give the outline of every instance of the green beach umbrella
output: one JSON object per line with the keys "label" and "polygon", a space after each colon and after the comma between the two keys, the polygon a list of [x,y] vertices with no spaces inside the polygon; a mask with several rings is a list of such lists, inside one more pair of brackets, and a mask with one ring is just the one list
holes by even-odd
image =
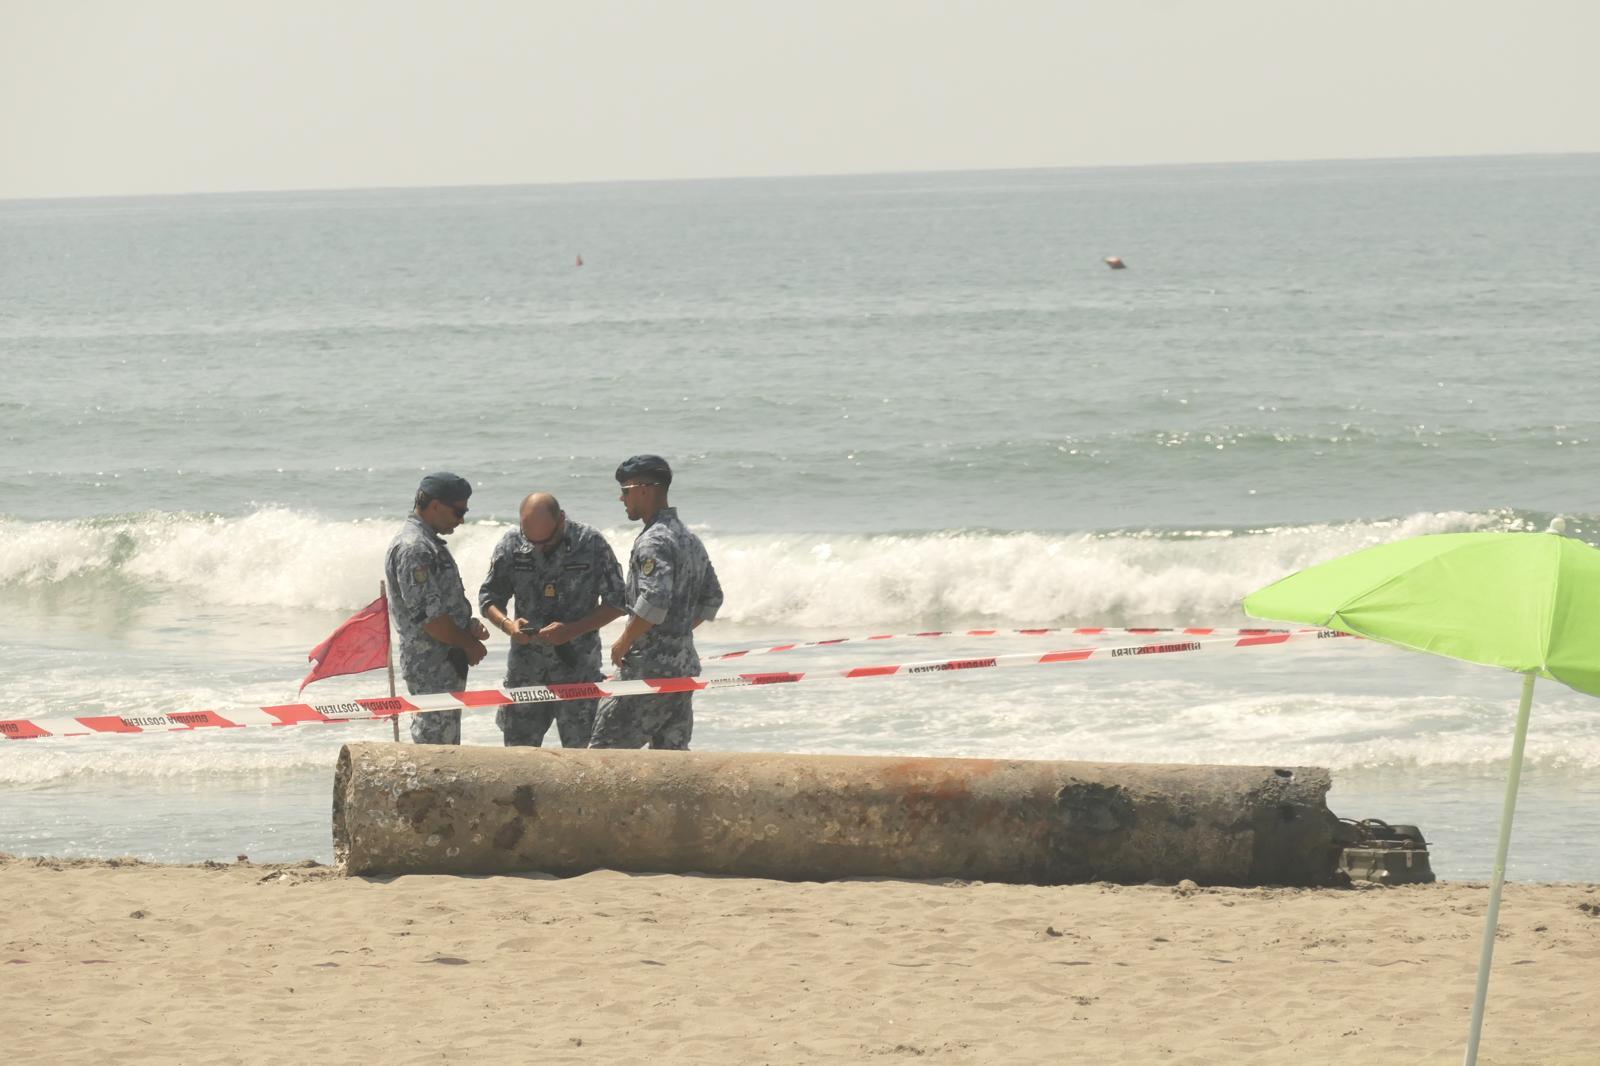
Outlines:
{"label": "green beach umbrella", "polygon": [[1421,536],[1365,549],[1295,573],[1244,598],[1243,607],[1250,616],[1320,626],[1411,649],[1514,671],[1524,676],[1512,750],[1465,1062],[1476,1062],[1505,868],[1535,678],[1544,677],[1600,697],[1600,549],[1554,533],[1464,533]]}

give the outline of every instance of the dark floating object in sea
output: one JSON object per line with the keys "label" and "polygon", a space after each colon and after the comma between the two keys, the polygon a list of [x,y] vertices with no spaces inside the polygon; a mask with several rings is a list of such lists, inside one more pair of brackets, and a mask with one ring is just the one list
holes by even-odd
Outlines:
{"label": "dark floating object in sea", "polygon": [[1108,256],[1103,260],[1110,269],[1115,270],[1119,270],[1126,269],[1126,265],[1120,257],[1116,256]]}

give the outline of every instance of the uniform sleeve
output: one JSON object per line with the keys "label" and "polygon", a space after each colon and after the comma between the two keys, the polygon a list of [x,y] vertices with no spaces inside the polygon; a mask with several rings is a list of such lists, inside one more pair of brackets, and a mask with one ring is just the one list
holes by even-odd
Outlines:
{"label": "uniform sleeve", "polygon": [[706,559],[706,568],[693,618],[694,621],[709,621],[715,618],[723,603],[723,591],[714,567],[708,555]]}
{"label": "uniform sleeve", "polygon": [[637,544],[632,562],[636,570],[636,581],[639,592],[635,602],[627,607],[632,613],[656,626],[666,619],[670,607],[674,585],[675,553],[673,543],[665,538],[653,538]]}
{"label": "uniform sleeve", "polygon": [[491,605],[504,612],[513,592],[512,565],[513,548],[511,537],[505,537],[498,542],[491,556],[487,575],[478,592],[479,611],[485,611]]}
{"label": "uniform sleeve", "polygon": [[433,554],[420,545],[404,545],[396,550],[394,577],[397,585],[395,592],[406,614],[418,624],[425,624],[447,614],[448,608]]}
{"label": "uniform sleeve", "polygon": [[600,605],[621,610],[626,610],[626,595],[624,582],[618,561],[610,546],[603,538],[596,534],[596,564],[599,570],[598,583],[598,601]]}

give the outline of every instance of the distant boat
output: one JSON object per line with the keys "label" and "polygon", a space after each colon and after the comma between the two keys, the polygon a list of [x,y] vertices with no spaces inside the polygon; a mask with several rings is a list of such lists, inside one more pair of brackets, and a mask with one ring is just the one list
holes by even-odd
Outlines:
{"label": "distant boat", "polygon": [[1119,270],[1126,269],[1126,265],[1120,257],[1116,256],[1108,256],[1103,260],[1110,269],[1115,270]]}
{"label": "distant boat", "polygon": [[575,266],[581,267],[585,264],[581,255],[581,254],[577,254]]}

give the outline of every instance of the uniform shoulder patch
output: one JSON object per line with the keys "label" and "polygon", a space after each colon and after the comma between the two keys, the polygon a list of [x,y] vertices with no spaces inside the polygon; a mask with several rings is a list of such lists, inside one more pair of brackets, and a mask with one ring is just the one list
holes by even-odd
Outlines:
{"label": "uniform shoulder patch", "polygon": [[415,566],[412,571],[412,576],[414,581],[419,584],[423,584],[427,581],[429,574],[428,568],[424,566]]}
{"label": "uniform shoulder patch", "polygon": [[641,562],[640,569],[645,576],[649,576],[653,574],[656,564],[656,560],[652,557],[646,557]]}

